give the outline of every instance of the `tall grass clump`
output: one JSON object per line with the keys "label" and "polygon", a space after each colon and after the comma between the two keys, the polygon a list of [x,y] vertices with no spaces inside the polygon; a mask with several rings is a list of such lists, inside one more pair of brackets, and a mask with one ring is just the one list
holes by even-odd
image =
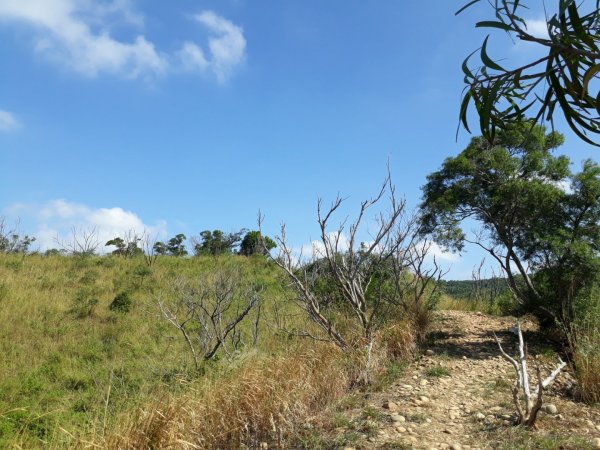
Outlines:
{"label": "tall grass clump", "polygon": [[318,416],[327,411],[354,387],[361,371],[370,363],[375,378],[384,378],[391,368],[412,358],[416,349],[415,337],[408,326],[399,324],[385,329],[378,333],[370,358],[360,352],[349,353],[330,343],[311,341],[295,341],[277,355],[255,354],[236,365],[206,374],[203,378],[187,385],[181,395],[165,395],[141,407],[136,415],[124,417],[124,425],[95,443],[103,447],[125,449],[154,448],[187,448],[191,449],[238,448],[260,448],[262,443],[279,448],[295,448],[310,427],[318,424]]}
{"label": "tall grass clump", "polygon": [[191,448],[196,449],[239,448],[243,445],[257,449],[263,441],[281,448],[293,445],[294,441],[303,431],[303,425],[307,423],[319,412],[346,393],[350,382],[349,366],[335,345],[320,344],[298,348],[294,354],[267,358],[255,358],[244,363],[234,371],[191,384],[182,396],[153,402],[140,409],[139,414],[116,433],[107,437],[100,445],[112,448],[130,449],[151,448]]}
{"label": "tall grass clump", "polygon": [[600,288],[594,287],[578,300],[574,321],[567,332],[569,337],[575,375],[578,385],[577,394],[584,401],[594,403],[600,402]]}

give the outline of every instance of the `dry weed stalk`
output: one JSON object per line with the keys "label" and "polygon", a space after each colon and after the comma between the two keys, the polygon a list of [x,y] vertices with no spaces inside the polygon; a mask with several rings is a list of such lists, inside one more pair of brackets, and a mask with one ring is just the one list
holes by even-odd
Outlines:
{"label": "dry weed stalk", "polygon": [[[507,354],[504,350],[498,337],[494,334],[496,340],[502,356],[513,366],[516,372],[516,380],[513,389],[513,401],[515,405],[517,413],[517,425],[523,425],[529,427],[535,427],[537,416],[543,404],[542,396],[543,390],[551,384],[566,365],[559,357],[560,364],[546,379],[542,379],[540,367],[536,360],[536,374],[538,381],[538,387],[532,392],[530,387],[527,363],[528,352],[524,341],[520,322],[517,320],[516,331],[519,340],[518,349],[519,354],[518,361]],[[522,396],[524,405],[521,405],[521,398]]]}

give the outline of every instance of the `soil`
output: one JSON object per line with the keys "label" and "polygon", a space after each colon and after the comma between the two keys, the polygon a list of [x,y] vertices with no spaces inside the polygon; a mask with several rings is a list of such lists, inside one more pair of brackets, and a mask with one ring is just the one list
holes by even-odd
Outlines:
{"label": "soil", "polygon": [[[515,377],[514,369],[500,354],[494,335],[495,332],[508,354],[517,354],[517,336],[511,329],[515,324],[515,318],[488,316],[482,313],[443,311],[437,314],[431,340],[422,357],[406,370],[389,386],[379,392],[363,394],[358,403],[350,401],[337,420],[338,424],[328,437],[341,449],[521,449],[588,449],[600,448],[600,408],[576,402],[574,394],[576,386],[572,376],[566,368],[544,394],[544,411],[539,413],[536,429],[530,430],[514,426],[516,416],[511,393]],[[530,355],[538,355],[542,376],[546,377],[558,364],[558,351],[541,338],[534,320],[524,320],[522,326],[525,340],[528,344]],[[537,381],[531,369],[532,386]]]}

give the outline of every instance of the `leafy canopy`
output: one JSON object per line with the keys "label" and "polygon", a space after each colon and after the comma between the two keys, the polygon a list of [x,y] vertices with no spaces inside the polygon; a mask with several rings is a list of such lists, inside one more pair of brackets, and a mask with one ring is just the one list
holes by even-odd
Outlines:
{"label": "leafy canopy", "polygon": [[277,246],[275,242],[268,236],[263,236],[260,231],[248,231],[241,242],[239,253],[242,255],[248,256],[256,254],[267,255],[271,250]]}
{"label": "leafy canopy", "polygon": [[[523,304],[539,306],[542,299],[555,303],[551,306],[558,315],[568,315],[571,301],[581,289],[593,282],[598,272],[598,253],[600,249],[600,167],[592,161],[584,162],[582,171],[574,175],[569,170],[570,160],[565,156],[553,156],[551,151],[563,143],[563,136],[556,132],[546,133],[544,128],[527,121],[510,125],[504,130],[500,130],[492,144],[482,137],[473,138],[469,146],[457,156],[446,159],[441,169],[429,175],[423,188],[422,215],[422,232],[433,236],[437,242],[453,250],[461,250],[467,241],[483,247],[500,264],[508,278],[512,290]],[[467,234],[463,228],[467,219],[476,220],[481,226],[481,230],[473,236]],[[540,278],[542,273],[553,275],[544,282]]]}
{"label": "leafy canopy", "polygon": [[[465,129],[470,132],[467,116],[469,105],[473,103],[479,116],[479,126],[482,134],[489,142],[493,141],[497,130],[524,119],[527,111],[535,111],[535,122],[546,121],[552,123],[556,106],[561,109],[570,128],[585,142],[598,146],[595,135],[600,134],[600,87],[598,83],[600,71],[600,0],[578,3],[574,0],[558,0],[558,8],[546,21],[547,37],[536,36],[529,30],[522,11],[529,9],[523,0],[492,0],[488,2],[494,10],[494,19],[476,23],[476,27],[498,29],[508,33],[513,40],[531,42],[546,50],[543,57],[514,68],[506,68],[493,59],[487,52],[489,34],[485,39],[481,47],[466,58],[462,66],[466,87],[460,111],[460,119]],[[476,69],[470,68],[470,58],[478,52],[482,65]],[[482,0],[472,0],[459,10],[458,14]]]}

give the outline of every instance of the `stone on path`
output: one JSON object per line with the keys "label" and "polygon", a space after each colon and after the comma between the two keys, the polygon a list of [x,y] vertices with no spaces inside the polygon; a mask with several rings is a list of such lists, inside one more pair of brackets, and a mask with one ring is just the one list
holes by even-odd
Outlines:
{"label": "stone on path", "polygon": [[557,407],[553,404],[546,404],[542,406],[542,411],[543,411],[548,414],[552,415],[556,415],[558,412],[558,411]]}
{"label": "stone on path", "polygon": [[383,406],[384,409],[387,409],[391,411],[396,411],[400,408],[399,407],[395,402],[389,400],[385,400],[382,406]]}
{"label": "stone on path", "polygon": [[391,417],[392,421],[395,422],[405,422],[406,420],[404,416],[397,414],[392,414]]}

